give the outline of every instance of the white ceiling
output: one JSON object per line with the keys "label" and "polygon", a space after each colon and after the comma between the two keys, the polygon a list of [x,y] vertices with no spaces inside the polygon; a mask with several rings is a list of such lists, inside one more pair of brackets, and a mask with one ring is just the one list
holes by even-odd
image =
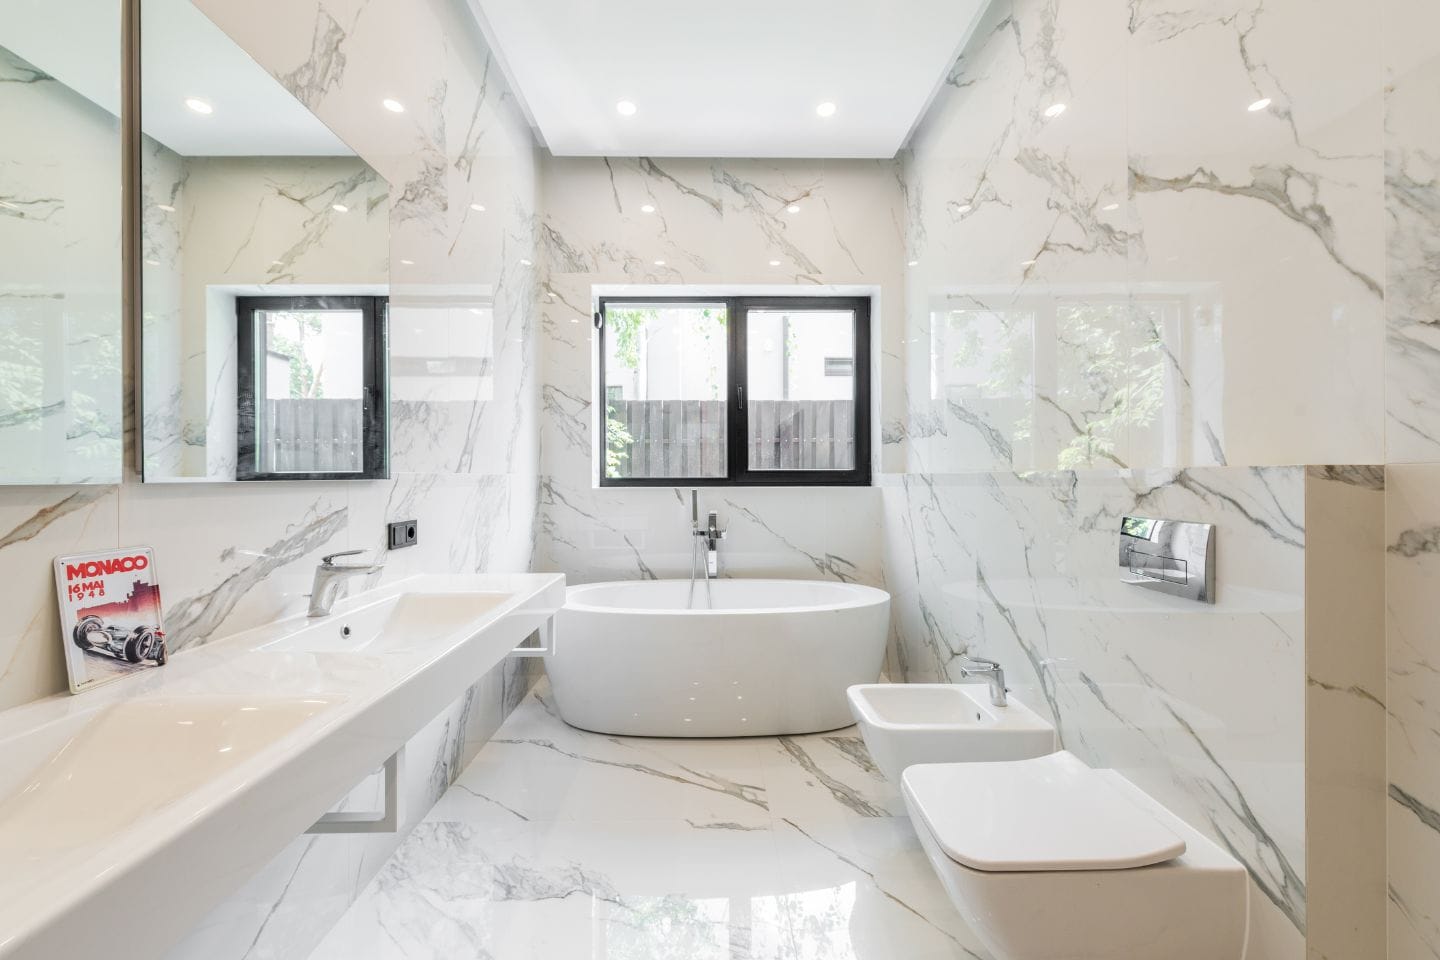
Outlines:
{"label": "white ceiling", "polygon": [[[670,0],[468,0],[544,145],[560,156],[892,158],[903,145],[973,30],[989,0],[730,0],[720,3],[680,3]],[[621,117],[614,105],[624,98],[638,105],[635,116]],[[826,100],[837,104],[834,117],[820,119],[815,107]]]}
{"label": "white ceiling", "polygon": [[[142,121],[145,133],[183,156],[325,156],[354,155],[348,147],[187,0],[144,0],[142,31]],[[119,4],[112,0],[0,0],[0,43],[113,115],[118,114],[120,69]],[[184,106],[187,97],[200,97],[213,105],[215,112],[205,117]]]}

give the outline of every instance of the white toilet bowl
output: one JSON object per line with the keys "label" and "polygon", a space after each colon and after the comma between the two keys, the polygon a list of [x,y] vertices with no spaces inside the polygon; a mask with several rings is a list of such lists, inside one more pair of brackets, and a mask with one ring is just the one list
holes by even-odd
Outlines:
{"label": "white toilet bowl", "polygon": [[903,775],[903,792],[915,828],[930,861],[961,915],[998,960],[1242,960],[1249,916],[1246,871],[1238,861],[1114,771],[1091,769],[1067,751],[1024,761],[910,766]]}
{"label": "white toilet bowl", "polygon": [[894,783],[899,784],[903,770],[911,764],[1014,760],[1036,757],[1055,751],[1054,727],[1011,695],[1005,707],[991,705],[987,688],[977,684],[861,684],[847,688],[850,707],[870,753],[880,770]]}

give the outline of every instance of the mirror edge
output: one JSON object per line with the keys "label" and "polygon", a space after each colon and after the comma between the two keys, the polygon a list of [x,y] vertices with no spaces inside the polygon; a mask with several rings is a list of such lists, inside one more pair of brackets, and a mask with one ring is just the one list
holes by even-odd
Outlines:
{"label": "mirror edge", "polygon": [[128,390],[123,389],[122,436],[128,434],[133,440],[125,445],[130,452],[132,477],[141,483],[145,480],[144,430],[141,422],[144,408],[143,343],[143,319],[141,311],[142,277],[140,260],[142,221],[140,206],[141,191],[140,44],[140,0],[120,0],[122,17],[121,86],[122,197],[122,366],[131,383]]}

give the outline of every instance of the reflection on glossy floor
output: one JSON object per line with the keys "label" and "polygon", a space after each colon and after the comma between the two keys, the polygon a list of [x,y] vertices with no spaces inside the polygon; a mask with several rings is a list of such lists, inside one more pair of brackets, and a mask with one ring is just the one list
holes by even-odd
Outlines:
{"label": "reflection on glossy floor", "polygon": [[874,768],[855,729],[803,737],[705,741],[614,738],[573,730],[557,719],[543,686],[520,707],[403,845],[312,956],[312,960],[808,960],[928,960],[987,957],[955,913],[924,859],[897,794]]}

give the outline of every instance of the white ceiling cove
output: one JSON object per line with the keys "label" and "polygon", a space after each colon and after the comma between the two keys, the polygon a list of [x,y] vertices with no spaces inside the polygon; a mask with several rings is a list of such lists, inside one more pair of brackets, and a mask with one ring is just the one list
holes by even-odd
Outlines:
{"label": "white ceiling cove", "polygon": [[[558,156],[891,158],[902,147],[974,29],[989,0],[729,0],[723,3],[677,3],[665,0],[469,0],[472,8],[545,146]],[[636,104],[634,116],[622,116],[615,106],[622,99]],[[837,107],[829,119],[817,116],[816,107],[826,101]]]}

